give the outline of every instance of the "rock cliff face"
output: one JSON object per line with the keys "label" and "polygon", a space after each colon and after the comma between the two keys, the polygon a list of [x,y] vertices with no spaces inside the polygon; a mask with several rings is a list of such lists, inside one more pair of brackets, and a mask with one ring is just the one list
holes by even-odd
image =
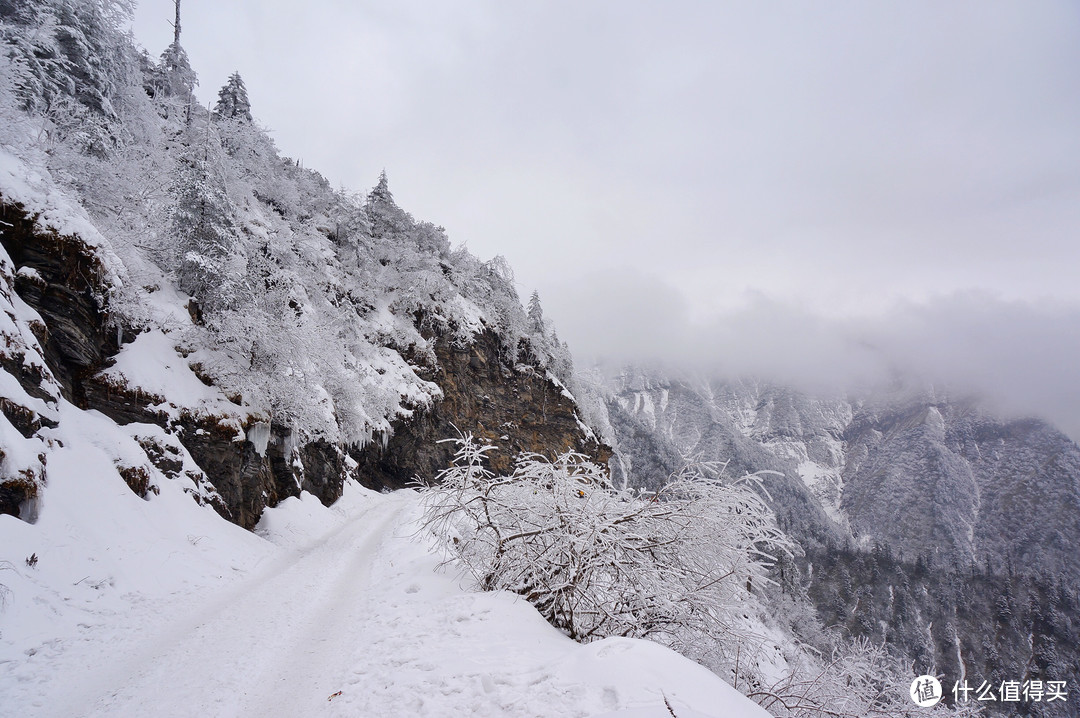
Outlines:
{"label": "rock cliff face", "polygon": [[444,398],[430,410],[397,427],[385,446],[373,445],[352,454],[360,465],[359,474],[375,488],[400,488],[417,478],[428,481],[449,464],[455,448],[452,443],[439,441],[467,432],[496,446],[498,450],[489,454],[492,469],[497,472],[508,472],[516,455],[522,451],[550,455],[568,450],[580,451],[603,465],[610,459],[610,449],[593,439],[578,418],[573,398],[533,367],[511,366],[503,358],[499,338],[491,331],[483,331],[471,345],[459,346],[441,337],[436,343],[437,368],[427,378],[442,387]]}
{"label": "rock cliff face", "polygon": [[[471,344],[459,346],[447,337],[434,342],[437,366],[424,370],[443,390],[443,398],[430,409],[396,425],[388,441],[363,447],[335,445],[323,440],[300,442],[290,427],[263,423],[264,417],[250,416],[238,427],[234,417],[178,415],[160,410],[161,399],[111,382],[100,374],[123,344],[134,339],[134,332],[117,328],[108,315],[104,274],[91,248],[76,237],[64,237],[44,230],[17,205],[2,203],[4,226],[0,241],[15,265],[14,290],[42,319],[33,330],[41,344],[45,367],[37,366],[12,352],[3,353],[3,369],[16,378],[28,396],[56,400],[42,384],[42,372],[52,372],[64,398],[80,407],[99,410],[120,424],[154,423],[178,439],[213,487],[208,499],[222,515],[249,529],[255,526],[264,508],[306,489],[328,505],[340,496],[345,478],[351,475],[371,488],[400,488],[416,477],[430,479],[449,462],[453,447],[435,442],[467,431],[495,443],[502,451],[492,457],[495,470],[507,469],[516,451],[552,454],[574,448],[604,463],[611,454],[578,422],[573,399],[536,369],[512,365],[502,358],[499,338],[489,330],[478,333]],[[13,476],[0,488],[0,512],[17,514],[33,491],[33,480],[17,492]],[[174,449],[152,443],[144,446],[149,460],[169,476],[180,469]],[[6,400],[12,423],[30,432],[49,418]]]}
{"label": "rock cliff face", "polygon": [[[88,246],[77,237],[61,235],[41,228],[17,205],[6,204],[0,196],[0,218],[4,223],[0,239],[17,270],[27,268],[32,272],[17,272],[15,279],[15,290],[24,301],[38,312],[45,323],[39,339],[44,349],[44,357],[67,397],[75,403],[83,402],[83,381],[102,365],[105,357],[117,351],[116,333],[107,331],[108,316],[104,308],[104,272],[100,263]],[[39,391],[40,381],[23,381],[31,395]]]}

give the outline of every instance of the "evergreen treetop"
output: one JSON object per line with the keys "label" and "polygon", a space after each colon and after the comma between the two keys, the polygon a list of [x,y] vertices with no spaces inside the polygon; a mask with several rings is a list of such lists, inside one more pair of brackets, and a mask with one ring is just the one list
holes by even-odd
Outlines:
{"label": "evergreen treetop", "polygon": [[373,237],[379,238],[406,234],[414,227],[415,223],[409,214],[398,207],[388,186],[388,178],[384,169],[380,174],[378,183],[369,193],[365,203],[365,210],[368,216]]}
{"label": "evergreen treetop", "polygon": [[218,119],[238,119],[252,121],[252,116],[250,110],[250,103],[245,85],[238,71],[230,75],[226,84],[219,90],[217,103],[214,110],[214,116]]}
{"label": "evergreen treetop", "polygon": [[529,331],[544,336],[546,332],[544,319],[538,291],[534,290],[531,295],[528,305],[527,315],[529,322]]}

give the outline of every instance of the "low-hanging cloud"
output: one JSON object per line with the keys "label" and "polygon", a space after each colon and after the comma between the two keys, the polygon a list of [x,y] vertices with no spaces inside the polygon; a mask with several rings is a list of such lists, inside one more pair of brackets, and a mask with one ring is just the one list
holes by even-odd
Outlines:
{"label": "low-hanging cloud", "polygon": [[668,369],[700,371],[725,377],[752,376],[820,393],[869,390],[900,378],[946,387],[952,394],[979,396],[992,408],[1010,415],[1036,415],[1053,422],[1076,439],[1080,436],[1080,305],[1051,301],[1006,300],[985,292],[952,293],[919,302],[905,301],[873,315],[830,317],[789,300],[777,300],[761,294],[750,295],[742,305],[704,319],[693,319],[678,290],[654,277],[628,270],[599,274],[564,288],[549,303],[548,312],[582,363],[665,365]]}

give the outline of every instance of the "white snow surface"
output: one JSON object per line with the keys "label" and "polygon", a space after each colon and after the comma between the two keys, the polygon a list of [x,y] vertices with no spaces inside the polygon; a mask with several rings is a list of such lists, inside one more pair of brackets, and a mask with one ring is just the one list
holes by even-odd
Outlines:
{"label": "white snow surface", "polygon": [[18,203],[41,227],[54,231],[59,235],[76,236],[94,250],[106,273],[106,281],[115,287],[121,284],[120,273],[121,263],[90,219],[82,206],[71,200],[67,193],[60,189],[47,168],[45,157],[32,151],[26,151],[17,155],[13,147],[0,144],[0,195],[4,203]]}
{"label": "white snow surface", "polygon": [[[6,585],[0,615],[0,716],[373,716],[604,716],[610,718],[668,718],[665,697],[680,718],[762,718],[766,713],[707,670],[656,644],[613,638],[579,646],[545,623],[530,605],[512,594],[468,592],[416,532],[421,498],[413,492],[380,495],[350,483],[336,505],[327,509],[307,493],[266,511],[255,533],[245,532],[189,498],[185,481],[168,479],[147,465],[160,494],[143,501],[128,489],[114,467],[145,464],[145,456],[128,432],[98,413],[79,410],[61,401],[47,461],[48,479],[36,524],[0,515],[0,584]],[[25,560],[34,553],[39,561],[33,568]]]}
{"label": "white snow surface", "polygon": [[175,348],[173,339],[161,330],[155,329],[139,334],[132,343],[124,345],[116,356],[114,364],[101,372],[104,377],[119,385],[156,397],[160,403],[153,408],[174,417],[183,409],[193,414],[233,418],[239,423],[245,416],[240,407],[229,401],[220,388],[209,386],[202,382]]}

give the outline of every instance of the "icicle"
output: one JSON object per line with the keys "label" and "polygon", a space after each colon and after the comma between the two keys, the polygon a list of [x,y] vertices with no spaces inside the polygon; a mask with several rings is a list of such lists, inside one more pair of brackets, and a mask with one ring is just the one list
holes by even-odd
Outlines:
{"label": "icicle", "polygon": [[249,427],[246,433],[247,440],[253,444],[259,456],[265,457],[270,437],[270,424],[266,422],[256,422]]}

